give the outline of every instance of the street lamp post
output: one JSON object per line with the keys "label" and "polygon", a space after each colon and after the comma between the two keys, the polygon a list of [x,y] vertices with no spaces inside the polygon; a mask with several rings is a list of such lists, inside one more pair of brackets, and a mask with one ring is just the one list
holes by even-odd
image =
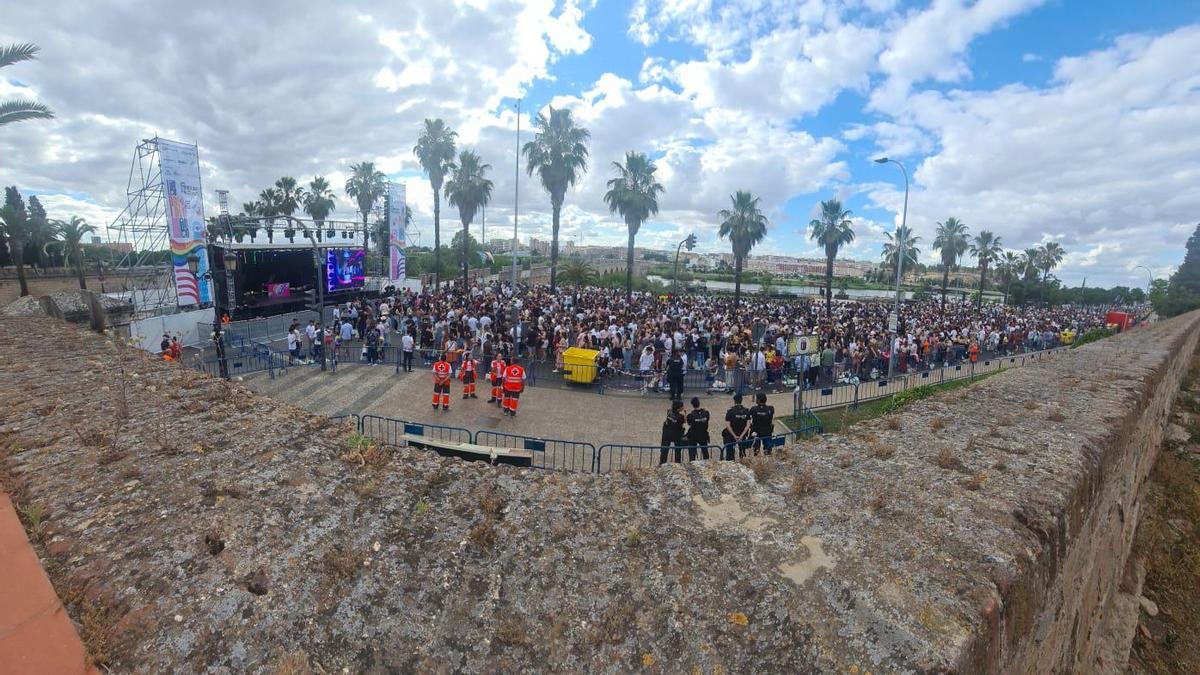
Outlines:
{"label": "street lamp post", "polygon": [[897,358],[895,346],[898,338],[899,324],[899,310],[901,294],[901,284],[905,250],[904,242],[900,239],[906,228],[906,218],[909,189],[909,179],[907,171],[903,164],[896,160],[886,157],[882,157],[874,160],[878,164],[892,163],[898,166],[904,175],[905,185],[905,193],[901,225],[897,232],[897,239],[896,243],[897,253],[896,292],[893,312],[895,319],[895,325],[892,331],[893,336],[889,351],[891,355],[888,366],[888,375],[889,379],[893,376]]}
{"label": "street lamp post", "polygon": [[[214,318],[212,338],[219,362],[219,374],[221,378],[226,380],[230,379],[224,337],[224,333],[220,315],[217,312],[220,303],[214,302]],[[201,281],[209,281],[213,279],[212,264],[204,274],[198,274],[199,264],[199,256],[193,252],[187,256],[186,261],[189,271]],[[236,268],[237,262],[236,255],[231,252],[227,251],[224,260],[227,277],[227,283],[232,283],[231,275]]]}
{"label": "street lamp post", "polygon": [[511,281],[512,327],[514,340],[513,351],[513,357],[520,353],[520,347],[515,342],[517,338],[517,327],[519,319],[517,305],[517,260],[518,238],[519,192],[520,158],[521,147],[520,142],[520,131],[521,99],[518,99],[516,106],[516,144],[515,167],[513,228],[513,238],[511,252],[512,260]]}
{"label": "street lamp post", "polygon": [[1133,269],[1144,269],[1148,274],[1148,279],[1147,298],[1153,289],[1153,280],[1154,282],[1153,271],[1145,265],[1138,265]]}

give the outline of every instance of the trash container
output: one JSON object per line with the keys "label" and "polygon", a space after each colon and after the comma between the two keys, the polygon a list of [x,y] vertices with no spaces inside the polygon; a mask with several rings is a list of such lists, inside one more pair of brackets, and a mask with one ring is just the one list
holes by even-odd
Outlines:
{"label": "trash container", "polygon": [[591,384],[595,379],[598,371],[597,360],[600,352],[596,350],[572,347],[563,352],[564,377],[566,381],[584,384]]}

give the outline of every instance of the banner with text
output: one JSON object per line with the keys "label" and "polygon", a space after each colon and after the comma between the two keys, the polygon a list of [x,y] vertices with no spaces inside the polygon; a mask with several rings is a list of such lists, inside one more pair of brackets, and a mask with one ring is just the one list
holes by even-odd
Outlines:
{"label": "banner with text", "polygon": [[406,274],[405,241],[406,195],[404,183],[390,183],[388,195],[389,259],[389,279],[394,281],[404,279]]}
{"label": "banner with text", "polygon": [[[208,270],[208,258],[205,243],[205,225],[197,146],[159,139],[158,144],[159,161],[170,237],[170,248],[174,272],[174,280],[178,306],[186,306],[211,302],[209,284],[202,279]],[[197,274],[191,273],[186,260],[191,254],[199,258]]]}

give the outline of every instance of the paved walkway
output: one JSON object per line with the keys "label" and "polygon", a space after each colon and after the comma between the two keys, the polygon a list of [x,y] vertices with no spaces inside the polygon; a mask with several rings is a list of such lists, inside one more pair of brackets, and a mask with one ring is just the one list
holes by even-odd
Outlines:
{"label": "paved walkway", "polygon": [[8,496],[0,492],[0,673],[20,673],[24,675],[96,673],[74,628],[29,542]]}
{"label": "paved walkway", "polygon": [[[669,402],[664,395],[643,397],[635,393],[609,393],[602,395],[586,390],[574,391],[557,385],[528,387],[521,397],[518,417],[505,417],[498,407],[485,403],[491,392],[487,382],[478,383],[479,400],[461,400],[461,384],[456,379],[452,386],[451,411],[445,412],[431,410],[432,371],[415,368],[413,373],[394,374],[394,366],[341,365],[336,373],[322,373],[317,366],[295,366],[272,380],[266,372],[245,376],[245,384],[254,390],[319,414],[334,415],[355,413],[397,418],[412,422],[433,423],[466,428],[472,431],[489,430],[546,438],[590,442],[597,446],[607,443],[658,444]],[[714,418],[709,429],[718,439],[726,410],[733,404],[729,395],[685,392],[685,402],[697,394]],[[792,397],[789,392],[768,397],[779,418],[792,414]]]}

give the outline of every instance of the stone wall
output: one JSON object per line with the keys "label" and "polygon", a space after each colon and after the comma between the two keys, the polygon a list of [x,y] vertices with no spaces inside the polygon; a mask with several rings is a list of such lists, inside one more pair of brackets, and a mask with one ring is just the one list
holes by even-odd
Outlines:
{"label": "stone wall", "polygon": [[226,670],[259,673],[300,660],[329,671],[401,671],[786,672],[1086,672],[1093,669],[1101,618],[1120,578],[1138,515],[1140,491],[1158,444],[1169,401],[1196,344],[1199,312],[1073,350],[1042,365],[1003,372],[969,388],[912,404],[901,414],[788,448],[779,462],[706,462],[592,476],[469,464],[416,450],[371,448],[342,427],[42,317],[0,322],[0,443],[6,484],[18,503],[45,508],[38,537],[49,574],[73,615],[103,637],[109,663],[118,671]]}

